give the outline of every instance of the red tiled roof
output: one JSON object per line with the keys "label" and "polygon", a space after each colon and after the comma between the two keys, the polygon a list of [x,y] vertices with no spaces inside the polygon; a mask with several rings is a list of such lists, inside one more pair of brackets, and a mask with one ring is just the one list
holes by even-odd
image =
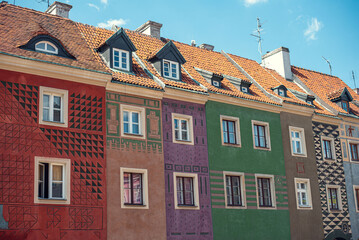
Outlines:
{"label": "red tiled roof", "polygon": [[[309,88],[319,97],[324,101],[330,106],[336,110],[342,113],[348,113],[345,111],[335,103],[330,100],[337,96],[341,94],[344,88],[348,88],[347,89],[353,98],[353,100],[359,101],[359,95],[357,94],[343,82],[340,78],[322,73],[309,70],[294,66],[292,66],[292,72]],[[359,107],[352,103],[351,102],[350,107],[351,111],[355,114],[359,113]]]}

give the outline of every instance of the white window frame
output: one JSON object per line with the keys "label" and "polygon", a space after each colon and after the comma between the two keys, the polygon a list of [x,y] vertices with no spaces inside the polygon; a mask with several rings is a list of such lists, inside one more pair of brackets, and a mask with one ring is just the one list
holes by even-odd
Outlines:
{"label": "white window frame", "polygon": [[[173,172],[173,182],[174,190],[173,188],[174,194],[174,201],[175,209],[180,209],[195,210],[199,210],[200,208],[199,198],[198,179],[198,175],[193,173]],[[194,206],[180,206],[178,205],[177,192],[177,177],[188,177],[193,179],[194,203]]]}
{"label": "white window frame", "polygon": [[[276,200],[276,194],[275,188],[274,175],[262,174],[255,174],[256,191],[257,207],[259,209],[268,210],[272,210],[277,209]],[[270,180],[271,195],[272,207],[261,207],[259,201],[258,187],[258,183],[257,179],[259,178],[269,178]]]}
{"label": "white window frame", "polygon": [[[271,151],[270,131],[269,127],[269,124],[270,123],[261,121],[253,120],[251,121],[252,125],[252,130],[253,144],[253,148],[255,149]],[[255,138],[254,125],[260,125],[265,127],[266,140],[267,146],[265,147],[257,147],[255,144]]]}
{"label": "white window frame", "polygon": [[359,163],[359,160],[353,160],[352,155],[350,144],[357,144],[358,146],[358,156],[359,154],[359,143],[358,141],[348,140],[348,145],[347,147],[348,149],[350,162],[357,163]]}
{"label": "white window frame", "polygon": [[[48,41],[40,41],[36,43],[35,46],[35,50],[41,52],[54,54],[58,54],[58,48],[52,43]],[[43,43],[45,44],[45,49],[42,49],[37,47],[39,43],[40,44]],[[47,45],[49,45],[55,49],[55,51],[52,51],[48,50]]]}
{"label": "white window frame", "polygon": [[[147,169],[131,168],[120,168],[120,181],[121,201],[121,208],[132,209],[149,209],[148,182],[148,178]],[[142,174],[142,198],[143,204],[141,205],[126,205],[124,201],[125,194],[124,187],[124,173],[138,173]]]}
{"label": "white window frame", "polygon": [[249,91],[249,88],[247,87],[242,86],[241,88],[241,92],[246,93],[250,92]]}
{"label": "white window frame", "polygon": [[[172,60],[163,59],[162,68],[163,66],[163,77],[172,79],[179,80],[179,67],[180,67],[178,62],[170,61]],[[165,76],[164,66],[165,62],[168,62],[169,64],[169,76]],[[178,77],[173,77],[172,74],[172,65],[176,65],[176,76]]]}
{"label": "white window frame", "polygon": [[[71,159],[57,158],[42,157],[36,156],[35,159],[34,183],[34,203],[49,204],[70,204],[70,200],[71,196],[70,195],[71,173]],[[38,198],[39,191],[38,193],[39,174],[40,175],[38,166],[42,163],[49,163],[49,169],[52,169],[52,165],[63,165],[63,198],[51,198],[51,190],[52,174],[52,170],[49,170],[49,198]]]}
{"label": "white window frame", "polygon": [[[241,147],[241,139],[240,132],[241,134],[240,127],[240,121],[238,117],[234,117],[222,115],[220,115],[220,121],[221,133],[221,137],[222,145],[228,146]],[[223,133],[223,120],[231,121],[235,122],[235,126],[236,142],[235,144],[227,143],[224,142]]]}
{"label": "white window frame", "polygon": [[[121,126],[120,128],[122,137],[128,137],[144,139],[146,138],[146,131],[145,112],[145,108],[129,105],[120,104],[120,120]],[[124,130],[124,123],[123,121],[124,111],[132,112],[136,112],[139,113],[139,134],[129,133],[125,133]]]}
{"label": "white window frame", "polygon": [[[304,128],[295,127],[293,126],[289,126],[290,144],[291,148],[291,152],[293,156],[302,157],[307,157],[306,144],[305,139],[305,135]],[[293,147],[293,143],[292,145],[293,140],[298,139],[296,138],[293,139],[292,134],[292,132],[299,132],[300,137],[299,138],[300,143],[301,145],[302,153],[295,153]]]}
{"label": "white window frame", "polygon": [[[194,145],[193,126],[193,118],[191,115],[187,115],[175,113],[172,113],[172,135],[173,143],[185,144],[190,145]],[[175,137],[175,119],[182,120],[186,120],[188,123],[188,134],[189,140],[177,140]]]}
{"label": "white window frame", "polygon": [[[39,107],[39,124],[54,126],[61,127],[68,127],[68,90],[60,89],[53,88],[40,86]],[[62,104],[61,113],[61,117],[60,115],[61,121],[59,122],[49,121],[43,120],[43,104],[44,98],[43,96],[44,94],[52,96],[49,98],[53,98],[53,96],[60,96],[61,98],[61,106]],[[51,105],[52,101],[50,101],[50,109],[51,109]],[[51,110],[50,112],[51,115]]]}
{"label": "white window frame", "polygon": [[[302,178],[294,178],[295,190],[295,196],[297,205],[297,209],[302,210],[312,210],[313,208],[312,204],[312,200],[310,184],[310,179]],[[305,205],[300,205],[298,201],[298,192],[303,192],[303,190],[297,188],[297,184],[299,183],[305,183],[306,185],[306,191],[308,205],[304,206]]]}
{"label": "white window frame", "polygon": [[[130,60],[129,62],[130,55],[129,51],[124,50],[115,48],[113,48],[112,65],[114,69],[117,69],[122,70],[129,71],[129,66]],[[119,67],[115,66],[115,52],[118,52],[119,54]],[[126,55],[126,66],[128,67],[124,68],[122,66],[122,62],[123,64],[122,57],[122,53],[125,53]]]}
{"label": "white window frame", "polygon": [[284,97],[286,97],[285,90],[281,89],[278,89],[278,95]]}
{"label": "white window frame", "polygon": [[[246,199],[245,180],[245,176],[243,172],[239,172],[223,171],[224,188],[225,198],[225,208],[232,209],[246,209],[247,207]],[[240,178],[240,186],[242,206],[234,206],[228,205],[227,200],[227,191],[226,180],[226,176],[235,176]]]}
{"label": "white window frame", "polygon": [[[322,159],[326,161],[330,161],[331,162],[336,160],[336,155],[334,143],[334,138],[325,136],[321,136],[321,140],[322,154]],[[332,154],[332,159],[329,159],[325,158],[325,153],[324,140],[329,141],[330,141]]]}
{"label": "white window frame", "polygon": [[[342,202],[341,191],[341,187],[337,185],[326,185],[327,204],[328,210],[330,212],[335,212],[342,211],[343,207],[342,209]],[[334,188],[337,189],[337,196],[338,200],[337,198],[338,204],[338,210],[331,210],[329,204],[329,193],[328,189],[330,188]]]}
{"label": "white window frame", "polygon": [[356,213],[357,211],[359,214],[359,209],[358,204],[359,200],[356,194],[356,190],[359,190],[359,185],[353,185],[353,191],[354,199]]}

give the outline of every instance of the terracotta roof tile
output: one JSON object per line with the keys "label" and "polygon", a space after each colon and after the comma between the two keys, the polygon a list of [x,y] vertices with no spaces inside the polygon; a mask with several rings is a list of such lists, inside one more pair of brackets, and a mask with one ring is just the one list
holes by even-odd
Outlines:
{"label": "terracotta roof tile", "polygon": [[[292,72],[317,95],[330,106],[336,110],[342,113],[348,113],[345,111],[335,103],[329,100],[334,96],[340,95],[343,89],[346,88],[349,92],[353,98],[353,100],[359,101],[359,95],[357,94],[343,82],[340,78],[322,73],[297,67],[292,65]],[[357,115],[359,108],[355,104],[351,103],[350,108],[353,113]],[[330,99],[328,98],[330,95]]]}

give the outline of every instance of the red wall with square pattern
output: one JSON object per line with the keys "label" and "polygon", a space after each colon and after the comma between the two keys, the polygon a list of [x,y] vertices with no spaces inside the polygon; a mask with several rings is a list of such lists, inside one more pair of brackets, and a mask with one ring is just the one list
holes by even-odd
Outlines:
{"label": "red wall with square pattern", "polygon": [[[106,181],[105,166],[105,88],[101,87],[10,71],[0,70],[0,239],[106,239],[106,202],[105,187]],[[71,160],[71,197],[69,205],[42,204],[34,204],[34,180],[35,156],[46,157],[66,158]],[[68,128],[39,125],[39,86],[49,87],[68,90]]]}

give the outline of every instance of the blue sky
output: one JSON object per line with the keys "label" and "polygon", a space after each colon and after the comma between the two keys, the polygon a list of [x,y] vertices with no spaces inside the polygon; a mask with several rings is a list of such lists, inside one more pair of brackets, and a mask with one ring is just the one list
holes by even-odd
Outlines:
{"label": "blue sky", "polygon": [[[256,39],[250,35],[256,28],[256,17],[260,18],[263,24],[262,34],[263,38],[262,47],[264,53],[282,46],[290,48],[291,63],[293,65],[329,74],[328,64],[323,60],[322,55],[331,62],[334,75],[339,77],[347,83],[350,87],[355,88],[351,73],[352,69],[356,75],[357,87],[359,86],[359,26],[355,25],[359,23],[359,1],[355,0],[227,0],[220,1],[210,0],[203,1],[185,0],[174,1],[166,0],[152,0],[148,1],[128,0],[63,0],[74,7],[70,12],[70,18],[75,21],[103,27],[110,26],[114,23],[119,26],[133,30],[148,20],[162,23],[161,36],[190,44],[191,40],[195,40],[197,44],[206,43],[214,45],[216,51],[224,51],[261,62]],[[39,3],[40,0],[16,0],[15,4],[44,12],[47,7],[47,3]],[[8,0],[11,4],[14,0]]]}

